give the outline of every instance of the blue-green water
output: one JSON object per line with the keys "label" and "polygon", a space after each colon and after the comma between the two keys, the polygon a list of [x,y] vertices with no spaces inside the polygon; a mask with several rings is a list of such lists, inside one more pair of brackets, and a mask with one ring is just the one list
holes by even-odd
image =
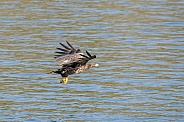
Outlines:
{"label": "blue-green water", "polygon": [[[84,1],[76,0],[62,1],[49,0],[43,1],[34,0],[30,1],[0,1],[0,23],[1,27],[0,32],[0,87],[0,121],[33,121],[40,122],[44,121],[51,122],[55,121],[59,122],[70,121],[115,121],[119,122],[126,121],[160,121],[184,121],[184,20],[184,2],[181,0],[163,0],[137,1],[133,0],[97,1]],[[97,54],[97,59],[92,61],[99,63],[99,67],[91,69],[81,74],[70,76],[67,85],[59,84],[61,76],[46,73],[58,68],[54,60],[54,53],[60,42],[64,42],[67,40],[76,47],[84,51],[87,50],[93,54]]]}

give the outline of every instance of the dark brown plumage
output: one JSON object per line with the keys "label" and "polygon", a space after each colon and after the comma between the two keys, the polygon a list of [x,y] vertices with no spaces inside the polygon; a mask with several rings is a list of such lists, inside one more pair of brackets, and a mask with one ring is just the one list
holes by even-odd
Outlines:
{"label": "dark brown plumage", "polygon": [[61,43],[59,44],[64,48],[56,48],[60,51],[54,52],[58,54],[56,56],[55,54],[56,64],[60,66],[60,68],[58,70],[54,71],[51,72],[58,74],[59,74],[63,77],[62,78],[61,82],[63,83],[67,83],[68,78],[68,75],[77,74],[78,74],[93,67],[98,66],[98,64],[94,63],[87,62],[90,60],[96,58],[96,55],[94,55],[92,56],[87,50],[86,53],[88,55],[84,55],[81,51],[80,49],[76,49],[67,41],[65,42],[69,45],[67,46]]}

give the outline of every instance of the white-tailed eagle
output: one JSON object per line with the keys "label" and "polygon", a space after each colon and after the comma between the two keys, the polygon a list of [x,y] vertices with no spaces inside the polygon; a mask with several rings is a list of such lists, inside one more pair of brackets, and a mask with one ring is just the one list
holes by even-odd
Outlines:
{"label": "white-tailed eagle", "polygon": [[67,41],[65,42],[69,45],[67,46],[61,43],[59,44],[63,47],[61,48],[56,48],[60,51],[54,52],[58,54],[56,55],[55,56],[56,64],[60,66],[60,68],[58,70],[50,72],[50,73],[54,73],[59,74],[62,76],[61,83],[62,83],[66,84],[68,80],[68,76],[74,74],[78,74],[93,67],[97,67],[98,65],[97,63],[89,62],[88,61],[92,59],[96,58],[96,55],[91,55],[87,50],[86,53],[88,55],[83,54],[80,49],[76,49]]}

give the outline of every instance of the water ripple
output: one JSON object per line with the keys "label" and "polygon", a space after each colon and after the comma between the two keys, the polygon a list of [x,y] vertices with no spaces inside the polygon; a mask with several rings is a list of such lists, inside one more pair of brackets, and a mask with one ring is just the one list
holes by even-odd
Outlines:
{"label": "water ripple", "polygon": [[[1,65],[0,72],[1,87],[0,94],[0,108],[1,112],[0,120],[5,121],[46,121],[50,122],[79,121],[153,121],[184,121],[184,110],[183,106],[184,72],[183,54],[184,50],[183,35],[183,16],[182,11],[184,2],[180,0],[174,2],[161,0],[151,1],[122,1],[118,0],[114,1],[60,1],[41,1],[34,0],[30,1],[2,1],[0,6],[1,12],[1,18],[0,23],[1,27],[0,46],[0,61]],[[59,83],[61,76],[48,74],[47,73],[57,68],[53,58],[56,46],[58,47],[59,42],[63,42],[68,39],[73,45],[84,50],[88,50],[98,58],[93,61],[99,63],[99,68],[94,68],[89,70],[84,73],[69,77],[69,83],[65,85]]]}

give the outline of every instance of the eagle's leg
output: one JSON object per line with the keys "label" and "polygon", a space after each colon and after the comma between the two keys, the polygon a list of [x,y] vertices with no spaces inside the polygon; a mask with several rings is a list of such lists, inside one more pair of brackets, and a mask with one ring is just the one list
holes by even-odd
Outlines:
{"label": "eagle's leg", "polygon": [[68,78],[69,77],[62,77],[62,80],[61,78],[60,83],[67,84]]}

